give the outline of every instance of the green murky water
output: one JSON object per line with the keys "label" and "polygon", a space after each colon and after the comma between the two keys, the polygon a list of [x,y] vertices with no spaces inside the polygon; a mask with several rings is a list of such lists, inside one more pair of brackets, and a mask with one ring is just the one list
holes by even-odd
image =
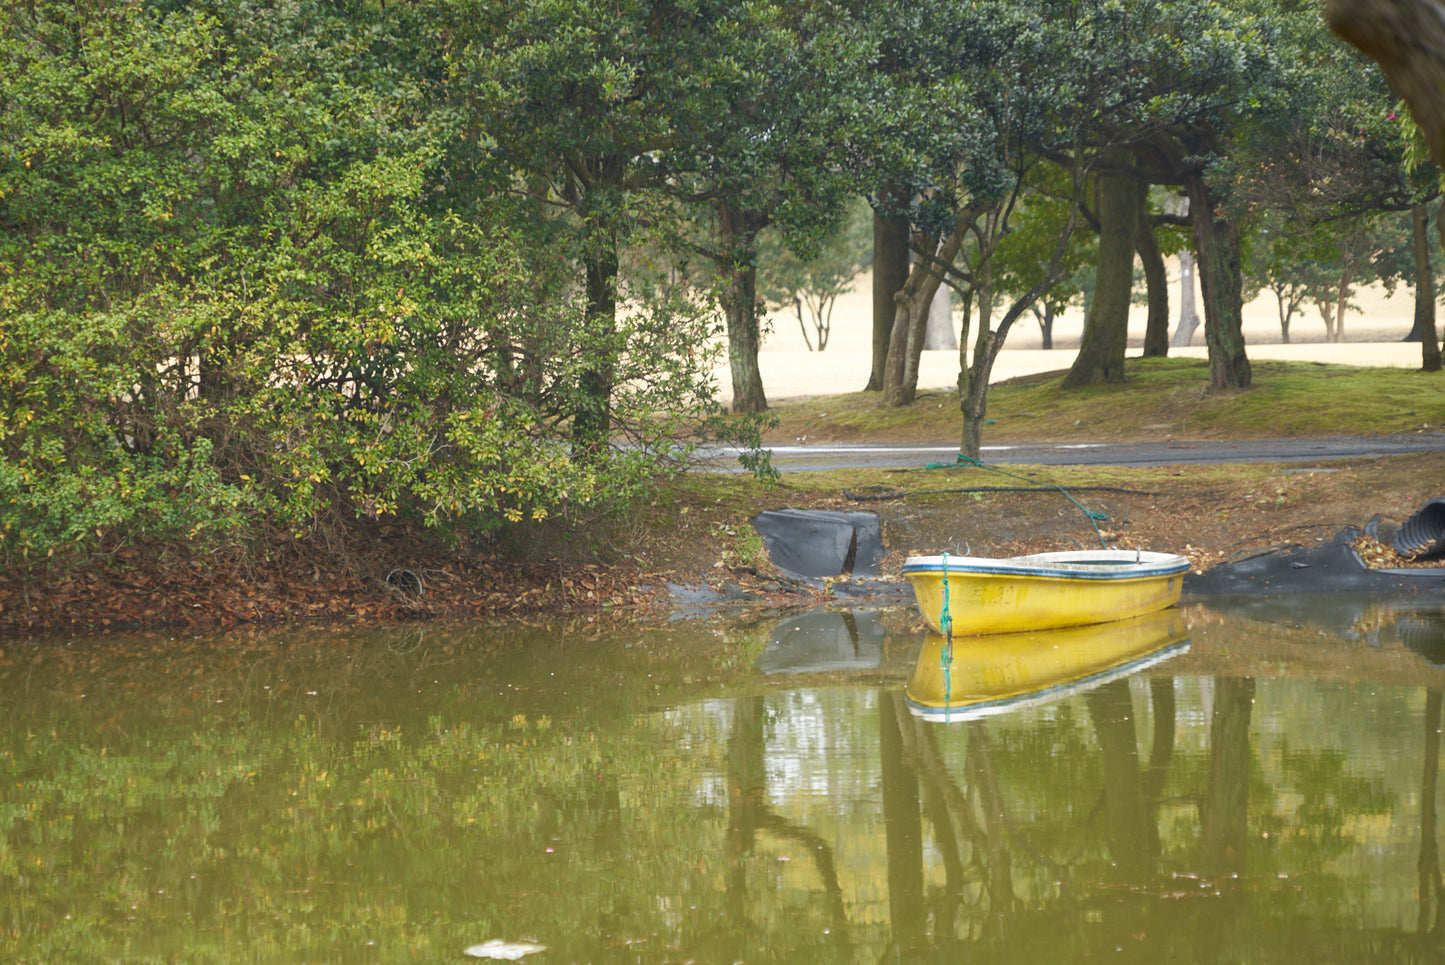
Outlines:
{"label": "green murky water", "polygon": [[928,721],[913,713],[905,690],[928,641],[906,612],[776,618],[738,627],[720,619],[608,631],[587,624],[416,628],[381,634],[305,630],[199,639],[144,638],[4,645],[0,673],[0,958],[25,963],[466,962],[465,949],[495,939],[544,945],[527,963],[994,961],[1283,962],[1435,960],[1442,890],[1435,824],[1441,688],[1439,613],[1336,600],[1184,609],[1190,643],[1145,670],[971,720]]}

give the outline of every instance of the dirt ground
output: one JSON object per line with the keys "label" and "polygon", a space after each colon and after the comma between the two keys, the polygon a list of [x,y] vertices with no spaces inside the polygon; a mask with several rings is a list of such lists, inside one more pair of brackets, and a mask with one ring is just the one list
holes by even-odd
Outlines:
{"label": "dirt ground", "polygon": [[377,531],[368,553],[335,560],[302,543],[277,546],[265,554],[218,551],[195,557],[181,547],[130,547],[58,581],[0,576],[0,637],[63,636],[133,629],[202,629],[309,622],[369,625],[426,619],[492,618],[542,613],[652,615],[673,605],[667,584],[709,585],[770,608],[826,603],[817,590],[782,577],[759,555],[747,521],[759,510],[789,507],[862,510],[879,514],[887,551],[882,572],[895,575],[908,554],[941,552],[994,556],[1105,545],[1183,553],[1198,571],[1274,547],[1327,541],[1346,526],[1363,526],[1375,514],[1402,521],[1435,495],[1445,495],[1445,453],[1303,465],[1212,467],[1183,466],[1123,474],[1104,485],[1074,485],[1068,490],[1000,491],[1034,485],[968,468],[889,474],[889,484],[853,489],[841,474],[837,488],[741,488],[742,495],[725,502],[689,491],[657,510],[668,526],[633,519],[596,527],[591,548],[580,548],[573,533],[533,533],[525,552],[503,546],[440,548],[403,526]]}
{"label": "dirt ground", "polygon": [[[1106,545],[1186,554],[1197,571],[1279,547],[1324,542],[1348,526],[1362,527],[1374,516],[1403,521],[1434,495],[1445,495],[1445,452],[1409,456],[1289,465],[1218,467],[1181,466],[1140,473],[1139,482],[1117,481],[1106,486],[1015,492],[989,491],[989,487],[1020,487],[1019,481],[968,468],[921,474],[901,474],[897,490],[848,493],[818,501],[832,508],[869,509],[880,514],[887,549],[884,571],[896,572],[906,555],[941,552],[993,556]],[[1047,483],[1051,473],[1039,471],[1038,482]]]}

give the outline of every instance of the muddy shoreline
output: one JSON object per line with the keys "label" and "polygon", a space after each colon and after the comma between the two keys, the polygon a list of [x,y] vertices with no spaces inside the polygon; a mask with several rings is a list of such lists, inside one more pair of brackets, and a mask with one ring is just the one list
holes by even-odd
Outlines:
{"label": "muddy shoreline", "polygon": [[[929,476],[926,493],[902,490],[892,499],[862,503],[849,497],[846,473],[831,486],[750,488],[725,502],[699,496],[667,510],[673,528],[664,534],[640,525],[619,526],[590,550],[564,532],[531,541],[530,555],[499,547],[442,547],[427,542],[424,533],[401,528],[378,536],[367,554],[336,559],[319,543],[291,542],[256,551],[235,549],[193,555],[185,546],[127,547],[61,579],[0,577],[0,638],[61,637],[121,631],[218,629],[292,624],[385,625],[424,620],[505,619],[540,614],[652,619],[679,608],[678,586],[739,606],[779,608],[847,603],[841,588],[789,579],[765,561],[738,553],[751,530],[748,520],[761,509],[792,506],[878,513],[886,553],[879,566],[881,596],[907,602],[889,585],[907,555],[943,552],[995,556],[1106,545],[1182,553],[1198,572],[1280,547],[1323,545],[1348,526],[1362,526],[1375,514],[1404,520],[1431,496],[1445,492],[1445,452],[1341,461],[1315,466],[1254,466],[1246,474],[1184,466],[1160,470],[1136,491],[1085,494],[1084,505],[1097,521],[1054,492],[938,493],[973,482],[966,468]],[[415,582],[393,576],[398,570],[415,576]]]}

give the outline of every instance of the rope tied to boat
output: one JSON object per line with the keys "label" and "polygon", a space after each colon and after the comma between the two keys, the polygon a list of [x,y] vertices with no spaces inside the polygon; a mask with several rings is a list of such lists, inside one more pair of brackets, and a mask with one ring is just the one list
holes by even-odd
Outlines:
{"label": "rope tied to boat", "polygon": [[945,644],[941,654],[941,666],[944,679],[944,701],[945,723],[950,719],[952,645],[953,640],[948,577],[948,555],[946,551],[942,555],[942,602],[940,618],[940,629],[944,632]]}
{"label": "rope tied to boat", "polygon": [[[1108,544],[1098,526],[1099,522],[1109,520],[1107,514],[1089,510],[1061,485],[1045,483],[1046,487],[1054,489],[1075,505],[1090,522],[1102,548],[1109,549]],[[980,459],[968,456],[961,452],[957,456],[954,466],[962,465],[983,469],[1025,482],[1036,483],[1036,480],[984,463]],[[927,468],[952,468],[946,464],[930,464]]]}

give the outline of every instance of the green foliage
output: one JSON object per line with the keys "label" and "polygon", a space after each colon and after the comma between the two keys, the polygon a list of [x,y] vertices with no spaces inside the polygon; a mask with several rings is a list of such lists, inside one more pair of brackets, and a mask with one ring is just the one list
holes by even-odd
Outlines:
{"label": "green foliage", "polygon": [[[1023,302],[1046,277],[1074,275],[1085,247],[1064,247],[1059,271],[1043,271],[1068,226],[1076,178],[1122,145],[1171,185],[1200,176],[1242,212],[1278,200],[1246,188],[1301,186],[1260,159],[1324,157],[1345,186],[1331,205],[1423,186],[1398,176],[1406,153],[1374,72],[1352,79],[1310,9],[1212,1],[873,4],[445,0],[418,4],[249,3],[244,0],[103,0],[84,6],[39,0],[0,8],[0,566],[75,559],[141,539],[251,540],[270,532],[338,531],[360,520],[407,516],[457,536],[607,505],[679,466],[689,441],[721,433],[744,447],[746,465],[770,477],[755,425],[719,418],[709,377],[717,326],[696,260],[738,283],[758,261],[757,231],[771,223],[803,262],[768,297],[815,292],[819,335],[827,301],[849,281],[865,244],[855,236],[824,258],[844,200],[902,186],[915,230],[964,238],[953,282]],[[1067,281],[1041,296],[1055,309],[1075,294]],[[728,216],[738,224],[704,239],[697,228]]]}
{"label": "green foliage", "polygon": [[[1010,231],[1000,240],[994,257],[993,281],[995,293],[1010,298],[1022,297],[1037,281],[1038,266],[1047,263],[1067,223],[1069,212],[1073,204],[1066,171],[1056,166],[1047,166],[1032,172],[1030,185],[1033,190],[1018,206],[1010,220]],[[1086,232],[1072,232],[1069,238],[1063,265],[1063,280],[1050,288],[1041,299],[1057,314],[1082,295],[1093,290],[1091,260],[1097,240]]]}
{"label": "green foliage", "polygon": [[[57,557],[73,559],[129,541],[251,539],[271,525],[299,534],[364,518],[407,516],[450,531],[475,532],[603,503],[657,472],[671,436],[698,426],[710,395],[702,343],[711,323],[678,285],[656,292],[611,330],[589,327],[573,280],[590,235],[536,205],[490,192],[491,183],[470,169],[470,135],[457,116],[423,10],[366,8],[345,12],[320,2],[263,10],[225,0],[180,12],[115,0],[86,11],[44,1],[0,12],[0,225],[0,558],[7,566]],[[597,357],[614,357],[618,388],[607,400],[630,447],[606,452],[585,466],[573,461],[563,440],[580,395],[579,374]]]}
{"label": "green foliage", "polygon": [[[872,263],[872,209],[859,198],[850,209],[842,225],[822,240],[811,257],[801,257],[788,246],[779,232],[765,232],[759,239],[759,294],[773,311],[797,310],[804,338],[810,349],[825,350],[831,330],[831,313],[837,297],[852,291],[861,273]],[[816,340],[810,338],[802,317],[802,307],[806,307]]]}

